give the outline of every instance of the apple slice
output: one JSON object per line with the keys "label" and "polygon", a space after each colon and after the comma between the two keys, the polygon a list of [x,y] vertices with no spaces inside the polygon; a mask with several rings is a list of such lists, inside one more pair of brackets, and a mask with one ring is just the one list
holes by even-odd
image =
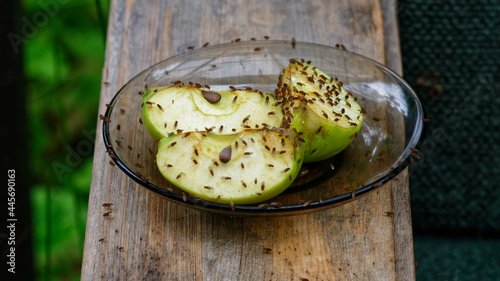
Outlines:
{"label": "apple slice", "polygon": [[155,140],[174,134],[196,131],[216,132],[220,134],[232,134],[248,128],[267,128],[280,127],[282,119],[281,107],[276,104],[276,100],[270,95],[255,92],[235,90],[226,90],[218,91],[208,90],[187,86],[168,86],[170,87],[150,88],[143,94],[142,120],[147,130]]}
{"label": "apple slice", "polygon": [[246,129],[238,133],[226,135],[202,132],[191,132],[179,134],[175,134],[163,139],[159,143],[156,161],[161,174],[170,182],[188,193],[210,201],[228,204],[247,204],[261,202],[276,196],[290,186],[296,177],[301,167],[303,155],[301,147],[294,138],[283,129]]}
{"label": "apple slice", "polygon": [[342,87],[342,83],[329,76],[317,68],[307,63],[291,60],[290,64],[283,72],[275,94],[278,100],[282,101],[285,113],[283,127],[290,127],[297,131],[304,142],[305,150],[304,161],[305,163],[323,160],[327,159],[339,153],[350,144],[361,127],[363,120],[363,111],[353,96]]}

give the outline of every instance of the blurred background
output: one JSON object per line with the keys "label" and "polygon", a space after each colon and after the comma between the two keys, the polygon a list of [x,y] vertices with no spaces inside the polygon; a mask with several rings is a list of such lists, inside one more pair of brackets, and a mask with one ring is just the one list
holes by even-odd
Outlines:
{"label": "blurred background", "polygon": [[479,0],[475,1],[461,0],[407,0],[399,1],[398,14],[404,77],[416,91],[431,120],[426,140],[421,152],[422,159],[416,163],[410,177],[410,188],[415,251],[415,259],[419,266],[416,272],[418,280],[500,280],[500,168],[495,164],[500,162],[500,119],[496,113],[500,107],[500,0]]}
{"label": "blurred background", "polygon": [[[492,0],[465,1],[400,0],[397,5],[403,61],[404,77],[417,92],[431,120],[426,141],[421,152],[422,159],[412,167],[410,180],[417,280],[500,280],[500,169],[496,167],[499,161],[500,119],[495,113],[500,107],[500,18],[500,1]],[[109,0],[8,0],[7,8],[2,13],[4,43],[2,47],[2,91],[6,99],[3,120],[11,125],[1,135],[7,146],[2,162],[4,170],[15,167],[17,176],[16,208],[20,222],[16,231],[19,244],[18,265],[20,280],[79,280],[84,240],[88,200],[92,169],[93,146],[104,56]],[[6,255],[6,230],[0,230],[2,260]]]}
{"label": "blurred background", "polygon": [[[11,89],[3,89],[2,94],[6,98],[11,94],[8,103],[13,116],[5,113],[3,121],[20,120],[10,134],[2,135],[2,139],[15,140],[11,145],[25,153],[4,156],[2,163],[16,168],[16,214],[19,221],[16,228],[17,264],[16,280],[79,280],[83,249],[88,201],[92,169],[93,143],[98,116],[97,112],[104,58],[109,0],[32,0],[12,1],[4,1],[11,7],[1,12],[5,23],[2,28],[4,47],[2,68],[20,67],[5,75],[16,81]],[[31,245],[31,269],[27,252],[19,252]],[[28,219],[27,208],[31,217],[31,227],[21,228]],[[6,254],[2,251],[2,276],[6,271],[4,260]],[[6,241],[0,237],[2,250]],[[21,207],[24,202],[29,202],[29,206]],[[21,189],[22,182],[28,189]]]}

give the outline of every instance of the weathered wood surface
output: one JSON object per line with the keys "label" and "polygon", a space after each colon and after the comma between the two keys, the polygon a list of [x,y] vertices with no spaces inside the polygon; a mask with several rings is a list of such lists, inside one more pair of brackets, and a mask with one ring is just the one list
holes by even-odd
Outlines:
{"label": "weathered wood surface", "polygon": [[[146,190],[131,180],[118,168],[109,165],[101,134],[101,122],[97,127],[93,176],[90,197],[81,280],[415,280],[408,183],[408,176],[406,172],[398,177],[398,181],[387,184],[376,191],[342,206],[305,215],[273,218],[233,218],[190,209],[169,202]],[[401,71],[395,8],[395,1],[358,0],[354,1],[269,1],[265,0],[243,1],[160,1],[116,0],[111,3],[105,64],[99,112],[104,113],[107,104],[120,87],[140,71],[157,62],[185,51],[188,46],[201,47],[206,41],[213,45],[237,39],[248,40],[253,37],[259,39],[266,35],[272,39],[305,41],[332,46],[340,42],[350,50],[385,64],[397,71]],[[112,201],[111,216],[103,217],[105,210],[101,204]]]}

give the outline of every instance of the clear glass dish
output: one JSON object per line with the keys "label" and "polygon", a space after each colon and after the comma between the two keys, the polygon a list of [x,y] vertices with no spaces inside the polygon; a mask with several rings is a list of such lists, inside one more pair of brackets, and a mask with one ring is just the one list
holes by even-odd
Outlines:
{"label": "clear glass dish", "polygon": [[[105,114],[103,129],[104,141],[113,161],[131,178],[142,186],[175,203],[203,210],[234,215],[266,215],[299,214],[340,205],[376,189],[395,177],[410,164],[413,150],[418,148],[424,137],[424,111],[415,93],[403,79],[387,68],[365,57],[333,47],[298,42],[294,44],[284,41],[252,41],[227,44],[198,49],[170,58],[143,71],[122,87],[112,100]],[[250,87],[263,92],[274,92],[280,74],[291,58],[304,59],[343,83],[346,89],[358,98],[358,102],[367,112],[361,130],[350,146],[340,154],[326,161],[309,166],[309,176],[302,179],[301,184],[290,188],[271,200],[257,204],[232,206],[201,200],[183,192],[165,180],[159,172],[154,161],[156,154],[156,145],[139,120],[141,116],[141,97],[138,93],[147,86],[152,87],[171,85],[176,81],[199,83],[217,90],[227,89],[231,86],[238,88]]]}

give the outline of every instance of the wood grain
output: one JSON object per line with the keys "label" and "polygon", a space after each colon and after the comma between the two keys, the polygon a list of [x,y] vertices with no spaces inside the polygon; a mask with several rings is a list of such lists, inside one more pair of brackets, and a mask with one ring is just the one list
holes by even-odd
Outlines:
{"label": "wood grain", "polygon": [[[90,196],[82,271],[82,280],[410,280],[415,279],[407,173],[400,175],[397,182],[387,184],[372,193],[339,207],[306,215],[271,218],[233,218],[185,208],[167,201],[139,186],[117,168],[109,165],[101,134],[97,133],[92,184]],[[111,2],[105,65],[99,112],[103,113],[107,104],[122,85],[143,69],[170,56],[185,52],[188,46],[200,47],[206,42],[213,44],[225,43],[238,38],[246,40],[268,36],[273,39],[305,41],[332,46],[340,42],[350,50],[364,55],[401,71],[394,1],[367,1],[363,0],[313,1],[159,1],[117,0]],[[102,207],[105,202],[114,202],[111,207]],[[102,127],[100,121],[96,128],[100,132]],[[104,212],[111,212],[109,216],[103,217]]]}

